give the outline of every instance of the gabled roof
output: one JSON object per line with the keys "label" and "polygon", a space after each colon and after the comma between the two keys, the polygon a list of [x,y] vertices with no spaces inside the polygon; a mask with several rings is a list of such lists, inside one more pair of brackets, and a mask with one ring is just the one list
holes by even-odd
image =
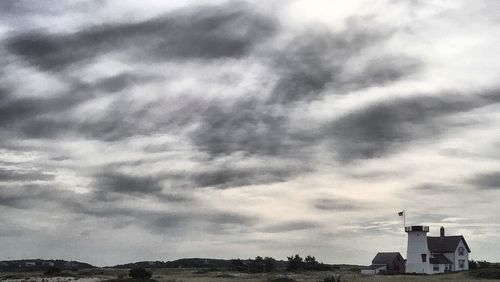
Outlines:
{"label": "gabled roof", "polygon": [[471,252],[463,236],[459,235],[461,236],[455,236],[433,237],[427,237],[428,245],[429,250],[433,253],[446,253],[455,252],[461,240],[464,244],[466,248],[469,253]]}
{"label": "gabled roof", "polygon": [[402,258],[401,254],[398,252],[379,252],[381,253],[377,253],[377,254],[372,261],[372,264],[377,265],[389,265],[393,263],[394,261],[398,256]]}
{"label": "gabled roof", "polygon": [[443,255],[441,254],[436,254],[428,260],[432,264],[453,264],[450,260]]}

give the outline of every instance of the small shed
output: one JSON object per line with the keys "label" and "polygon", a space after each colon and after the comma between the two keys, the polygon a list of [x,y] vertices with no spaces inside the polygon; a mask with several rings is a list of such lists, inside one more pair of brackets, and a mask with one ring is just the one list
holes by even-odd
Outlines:
{"label": "small shed", "polygon": [[404,259],[399,252],[381,252],[376,255],[372,261],[372,265],[385,265],[386,267],[386,273],[393,274],[405,273],[405,261]]}

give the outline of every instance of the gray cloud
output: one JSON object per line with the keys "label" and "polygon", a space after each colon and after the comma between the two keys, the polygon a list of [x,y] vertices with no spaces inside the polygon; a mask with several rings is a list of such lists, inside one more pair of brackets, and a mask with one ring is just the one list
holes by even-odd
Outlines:
{"label": "gray cloud", "polygon": [[161,184],[161,180],[157,178],[145,176],[137,176],[115,172],[102,172],[96,176],[96,184],[98,197],[103,200],[112,200],[120,196],[113,193],[129,195],[138,195],[138,196],[150,194],[157,194],[161,192],[163,188]]}
{"label": "gray cloud", "polygon": [[288,178],[293,174],[298,173],[298,172],[291,169],[284,168],[280,169],[276,169],[265,167],[258,169],[247,168],[235,170],[235,169],[221,167],[214,170],[197,173],[192,176],[193,181],[196,187],[216,187],[220,188],[239,187],[250,185],[265,184],[283,181]]}
{"label": "gray cloud", "polygon": [[[94,59],[99,56],[113,52],[128,51],[133,57],[148,61],[195,58],[202,59],[212,59],[244,56],[257,43],[273,33],[275,25],[270,18],[261,16],[255,12],[250,11],[248,6],[241,3],[228,5],[223,8],[206,6],[194,9],[177,11],[164,16],[136,23],[112,24],[93,27],[73,34],[56,34],[37,32],[13,36],[7,43],[8,49],[39,68],[47,70],[61,70],[79,63],[85,63]],[[237,24],[238,30],[234,28]]]}
{"label": "gray cloud", "polygon": [[424,183],[411,187],[412,189],[423,192],[431,192],[435,193],[436,192],[443,192],[441,193],[456,191],[456,189],[452,189],[454,188],[448,185],[447,185],[432,183]]}
{"label": "gray cloud", "polygon": [[485,173],[479,174],[473,177],[469,180],[469,183],[476,188],[488,190],[491,190],[500,189],[500,172],[488,172],[490,173]]}
{"label": "gray cloud", "polygon": [[344,199],[333,199],[321,198],[323,199],[318,199],[313,202],[313,206],[318,209],[328,211],[342,211],[357,210],[361,209],[361,207],[352,203],[352,201]]}
{"label": "gray cloud", "polygon": [[156,219],[146,224],[146,228],[158,233],[171,232],[178,234],[192,229],[206,231],[212,233],[221,234],[232,231],[234,227],[241,227],[245,229],[250,227],[256,224],[258,220],[256,217],[231,212],[213,211],[208,212],[172,213],[158,215]]}
{"label": "gray cloud", "polygon": [[292,221],[268,226],[262,229],[263,232],[272,233],[278,233],[294,231],[307,230],[317,228],[322,225],[312,221],[307,221],[301,220],[303,221]]}
{"label": "gray cloud", "polygon": [[198,130],[194,132],[192,136],[193,140],[202,150],[206,151],[215,156],[229,154],[237,152],[243,152],[249,154],[255,154],[276,155],[281,151],[286,149],[283,142],[286,137],[285,118],[271,108],[268,108],[256,102],[251,101],[249,102],[239,102],[232,106],[226,108],[215,105],[207,109],[202,114],[202,123]]}
{"label": "gray cloud", "polygon": [[58,191],[47,184],[35,184],[28,182],[25,183],[27,184],[15,185],[11,181],[9,185],[0,185],[0,205],[1,205],[18,209],[34,209],[47,204],[50,202],[68,198],[68,193],[64,191]]}
{"label": "gray cloud", "polygon": [[0,181],[44,181],[51,180],[55,177],[54,176],[53,174],[49,174],[42,172],[30,170],[29,171],[14,169],[0,169]]}
{"label": "gray cloud", "polygon": [[325,131],[334,138],[333,142],[336,151],[340,158],[346,160],[380,157],[414,141],[424,138],[434,138],[455,126],[445,120],[452,115],[467,112],[471,110],[500,102],[500,97],[497,93],[493,92],[476,95],[455,95],[455,94],[436,96],[421,95],[384,101],[369,105],[348,114],[333,122]]}

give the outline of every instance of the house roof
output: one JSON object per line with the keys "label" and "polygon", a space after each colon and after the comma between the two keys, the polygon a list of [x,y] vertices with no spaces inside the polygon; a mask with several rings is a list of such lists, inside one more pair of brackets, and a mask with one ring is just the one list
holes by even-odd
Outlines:
{"label": "house roof", "polygon": [[436,254],[428,260],[432,264],[453,264],[450,260],[443,255],[441,254]]}
{"label": "house roof", "polygon": [[389,265],[393,263],[393,262],[398,256],[402,258],[401,254],[398,252],[379,252],[374,258],[372,261],[372,264],[375,265]]}
{"label": "house roof", "polygon": [[433,237],[427,237],[428,245],[429,250],[434,253],[444,253],[455,252],[461,240],[463,242],[466,248],[469,253],[471,252],[463,236],[459,235],[460,236],[455,236]]}

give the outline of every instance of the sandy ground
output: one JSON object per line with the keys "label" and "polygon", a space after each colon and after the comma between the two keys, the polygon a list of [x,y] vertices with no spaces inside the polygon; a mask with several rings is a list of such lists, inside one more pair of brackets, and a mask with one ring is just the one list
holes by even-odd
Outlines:
{"label": "sandy ground", "polygon": [[[160,282],[262,282],[268,282],[278,278],[290,278],[298,282],[321,282],[324,278],[333,275],[337,277],[339,273],[318,271],[301,273],[257,273],[253,274],[221,271],[200,272],[195,269],[153,269],[153,279]],[[0,272],[0,281],[19,282],[98,282],[106,280],[122,278],[127,278],[128,271],[122,269],[118,270],[112,269],[102,269],[85,272],[75,273],[74,277],[69,276],[55,277],[45,277],[40,273],[14,273],[8,274]],[[384,281],[395,282],[414,282],[421,281],[428,282],[451,281],[496,281],[500,282],[500,280],[481,280],[472,278],[465,273],[455,273],[443,275],[427,276],[363,276],[357,273],[348,272],[343,274],[342,282],[380,282]]]}

